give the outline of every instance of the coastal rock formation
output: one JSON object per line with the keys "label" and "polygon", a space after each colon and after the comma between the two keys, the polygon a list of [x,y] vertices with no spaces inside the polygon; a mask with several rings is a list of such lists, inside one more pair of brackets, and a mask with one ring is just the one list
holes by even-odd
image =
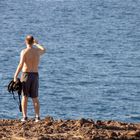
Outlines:
{"label": "coastal rock formation", "polygon": [[140,124],[128,123],[113,121],[112,120],[108,121],[100,121],[102,120],[95,121],[91,119],[85,119],[83,118],[79,120],[54,120],[52,117],[48,116],[46,118],[37,123],[35,123],[33,119],[26,121],[28,122],[21,122],[18,120],[0,120],[0,139],[7,140],[140,140]]}

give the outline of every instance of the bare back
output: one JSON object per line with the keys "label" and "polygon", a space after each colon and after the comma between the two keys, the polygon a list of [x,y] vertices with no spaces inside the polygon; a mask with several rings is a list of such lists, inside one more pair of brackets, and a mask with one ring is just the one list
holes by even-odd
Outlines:
{"label": "bare back", "polygon": [[30,48],[27,48],[23,50],[25,60],[24,58],[24,62],[22,70],[24,72],[38,72],[38,67],[40,58],[40,54],[38,49],[36,48],[32,48],[34,47]]}

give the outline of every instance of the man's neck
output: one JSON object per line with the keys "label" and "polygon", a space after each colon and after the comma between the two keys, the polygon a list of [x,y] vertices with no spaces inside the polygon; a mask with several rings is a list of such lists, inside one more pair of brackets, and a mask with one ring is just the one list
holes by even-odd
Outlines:
{"label": "man's neck", "polygon": [[27,48],[32,48],[32,45],[27,44]]}

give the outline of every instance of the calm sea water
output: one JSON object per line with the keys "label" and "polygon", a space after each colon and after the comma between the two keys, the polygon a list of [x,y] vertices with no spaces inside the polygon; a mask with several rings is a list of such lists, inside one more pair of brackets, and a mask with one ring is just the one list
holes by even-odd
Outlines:
{"label": "calm sea water", "polygon": [[[111,119],[130,122],[140,122],[140,0],[128,0],[124,1],[120,0],[41,0],[26,0],[22,1],[16,0],[0,0],[0,35],[1,33],[0,42],[0,118],[20,118],[21,114],[19,113],[17,105],[12,96],[7,91],[7,85],[13,76],[19,61],[20,52],[25,46],[24,39],[27,34],[33,34],[37,40],[47,48],[47,53],[41,58],[41,62],[39,67],[40,75],[40,83],[39,96],[41,107],[41,118],[45,117],[46,115],[50,115],[57,119],[78,119],[83,117],[86,118],[110,120]],[[28,110],[31,110],[27,113],[30,117],[34,117],[33,105],[31,99],[29,99]]]}

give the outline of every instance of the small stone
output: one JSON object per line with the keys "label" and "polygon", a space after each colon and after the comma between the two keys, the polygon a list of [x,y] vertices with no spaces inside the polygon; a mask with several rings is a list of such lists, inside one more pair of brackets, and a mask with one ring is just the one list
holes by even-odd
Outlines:
{"label": "small stone", "polygon": [[111,122],[111,120],[110,120],[106,122],[108,123],[106,124],[110,124]]}
{"label": "small stone", "polygon": [[49,116],[47,116],[44,120],[47,122],[53,122],[54,121],[53,117]]}
{"label": "small stone", "polygon": [[101,120],[97,120],[96,123],[98,125],[103,125],[104,124]]}
{"label": "small stone", "polygon": [[114,132],[108,132],[108,137],[110,138],[114,138],[118,136],[116,132],[112,131]]}
{"label": "small stone", "polygon": [[51,122],[46,122],[46,125],[50,126],[54,123]]}
{"label": "small stone", "polygon": [[80,126],[81,126],[88,121],[85,120],[87,119],[82,118],[78,121]]}
{"label": "small stone", "polygon": [[118,136],[116,132],[112,132],[111,135],[111,137],[117,137]]}

